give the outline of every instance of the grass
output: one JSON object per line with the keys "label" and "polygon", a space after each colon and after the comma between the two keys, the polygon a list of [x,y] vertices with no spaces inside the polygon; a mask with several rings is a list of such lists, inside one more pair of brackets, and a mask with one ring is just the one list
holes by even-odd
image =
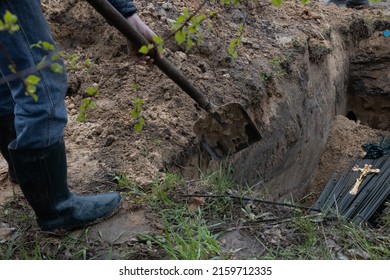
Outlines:
{"label": "grass", "polygon": [[[161,224],[161,229],[156,233],[140,233],[138,239],[129,244],[106,243],[100,238],[91,236],[88,228],[82,231],[61,236],[44,235],[38,231],[32,212],[22,197],[16,195],[0,207],[0,219],[16,228],[12,237],[0,242],[0,259],[162,259],[195,260],[248,258],[253,259],[327,259],[390,259],[390,211],[383,211],[381,227],[373,228],[368,225],[356,226],[341,218],[330,218],[297,209],[248,200],[232,199],[241,196],[259,198],[252,190],[250,186],[241,186],[233,183],[231,167],[222,164],[203,174],[200,181],[186,181],[176,174],[168,173],[154,181],[149,188],[142,188],[131,182],[124,173],[118,173],[115,178],[118,189],[123,190],[122,195],[133,204],[136,200],[137,206],[146,209],[156,223]],[[232,230],[239,231],[242,236],[248,237],[264,249],[256,254],[236,255],[235,251],[225,247],[233,240],[221,240],[221,236]],[[219,197],[180,196],[195,193],[215,194]]]}
{"label": "grass", "polygon": [[203,215],[200,210],[197,215],[193,214],[187,217],[176,220],[176,224],[172,228],[172,224],[165,220],[165,228],[164,235],[160,235],[153,237],[146,235],[142,236],[147,240],[153,242],[162,248],[168,255],[170,259],[179,260],[202,260],[215,258],[221,255],[221,250],[219,242],[217,240],[217,236],[211,233],[207,225],[203,219]]}
{"label": "grass", "polygon": [[306,216],[302,215],[296,217],[290,221],[293,232],[290,237],[288,244],[281,244],[268,249],[267,259],[306,259],[310,260],[315,259],[329,260],[336,259],[350,259],[385,260],[390,258],[390,240],[388,236],[388,230],[384,231],[363,226],[357,226],[341,218],[329,222],[326,218],[322,221],[316,221]]}

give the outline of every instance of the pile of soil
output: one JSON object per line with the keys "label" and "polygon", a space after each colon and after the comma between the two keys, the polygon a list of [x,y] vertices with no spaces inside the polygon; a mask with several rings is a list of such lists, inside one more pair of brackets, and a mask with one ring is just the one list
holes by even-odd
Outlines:
{"label": "pile of soil", "polygon": [[319,163],[319,170],[313,183],[312,186],[304,200],[307,204],[312,205],[318,197],[322,190],[333,173],[339,173],[343,171],[345,167],[349,164],[351,160],[357,156],[362,158],[365,154],[362,145],[373,142],[378,142],[381,136],[386,136],[386,131],[374,129],[360,123],[342,116],[337,116],[333,123],[330,131],[326,149]]}

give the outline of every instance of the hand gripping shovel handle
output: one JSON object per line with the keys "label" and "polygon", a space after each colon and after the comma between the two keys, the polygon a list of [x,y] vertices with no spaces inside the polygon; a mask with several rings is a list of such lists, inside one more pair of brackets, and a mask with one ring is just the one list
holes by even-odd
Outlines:
{"label": "hand gripping shovel handle", "polygon": [[[109,24],[113,26],[124,36],[139,48],[145,45],[149,45],[151,43],[143,37],[115,8],[106,0],[87,0],[87,2],[103,16]],[[212,112],[216,109],[215,105],[211,103],[209,99],[189,82],[185,76],[165,57],[161,58],[158,57],[154,49],[150,51],[150,55],[154,58],[154,64],[172,80],[185,92],[194,100],[196,101],[201,108],[208,112]]]}

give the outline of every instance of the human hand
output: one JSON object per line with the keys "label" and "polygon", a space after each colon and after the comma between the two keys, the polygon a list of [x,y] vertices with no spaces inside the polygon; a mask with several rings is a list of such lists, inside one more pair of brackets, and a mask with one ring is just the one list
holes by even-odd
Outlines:
{"label": "human hand", "polygon": [[[156,35],[137,14],[133,15],[127,19],[132,26],[151,43],[155,45],[153,38],[158,35]],[[145,63],[152,64],[154,59],[149,56],[144,56],[140,62],[141,63]],[[128,41],[128,48],[130,53],[134,53],[134,47],[131,41]],[[163,55],[158,50],[158,48],[155,48],[155,49],[157,53],[157,59],[161,59]],[[138,50],[136,50],[136,51],[138,55]]]}

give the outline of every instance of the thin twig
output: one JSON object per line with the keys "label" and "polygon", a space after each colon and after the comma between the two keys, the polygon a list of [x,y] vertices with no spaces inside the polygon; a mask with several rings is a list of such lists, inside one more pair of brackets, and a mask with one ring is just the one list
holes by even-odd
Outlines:
{"label": "thin twig", "polygon": [[3,84],[11,82],[17,80],[22,80],[27,76],[31,74],[37,73],[39,71],[45,69],[49,67],[54,63],[52,62],[58,61],[57,59],[55,60],[52,59],[53,55],[58,53],[53,53],[55,54],[50,55],[48,59],[42,63],[40,63],[29,68],[7,75],[4,76],[0,78],[0,85]]}
{"label": "thin twig", "polygon": [[180,194],[176,196],[183,197],[195,197],[216,198],[227,198],[236,199],[240,200],[253,201],[266,204],[281,206],[286,207],[302,209],[308,210],[310,211],[321,212],[321,210],[312,207],[300,205],[296,205],[292,204],[279,202],[264,200],[251,197],[241,196],[231,195],[227,195],[207,194]]}

